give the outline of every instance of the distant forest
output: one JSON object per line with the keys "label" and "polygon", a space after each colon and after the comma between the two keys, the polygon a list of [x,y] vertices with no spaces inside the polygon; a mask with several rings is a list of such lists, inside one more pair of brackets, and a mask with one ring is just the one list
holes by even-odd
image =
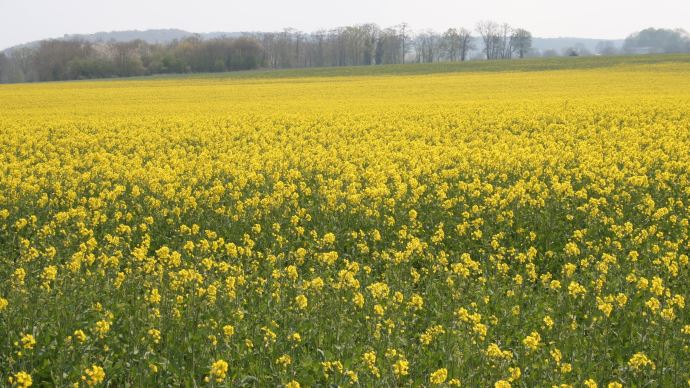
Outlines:
{"label": "distant forest", "polygon": [[142,40],[123,42],[91,42],[81,39],[62,39],[44,40],[33,46],[17,48],[0,53],[0,83],[88,79],[178,73],[218,72],[264,68],[282,69],[287,68],[422,63],[476,59],[492,60],[544,56],[560,56],[607,55],[690,52],[690,37],[686,31],[650,28],[630,35],[621,48],[603,40],[593,52],[576,45],[559,51],[551,50],[540,52],[532,47],[532,35],[528,30],[490,21],[480,22],[473,30],[465,28],[451,28],[440,34],[429,30],[413,33],[407,24],[383,29],[372,23],[306,33],[290,29],[275,33],[251,33],[236,37],[220,37],[209,39],[193,36],[167,43],[148,43]]}

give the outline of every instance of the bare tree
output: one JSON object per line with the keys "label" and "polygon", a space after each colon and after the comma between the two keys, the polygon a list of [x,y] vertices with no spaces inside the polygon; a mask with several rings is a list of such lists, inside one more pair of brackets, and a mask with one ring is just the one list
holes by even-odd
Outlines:
{"label": "bare tree", "polygon": [[495,21],[482,21],[477,24],[476,29],[480,36],[484,45],[483,50],[485,53],[487,60],[496,59],[500,43],[500,27]]}
{"label": "bare tree", "polygon": [[276,55],[277,67],[284,68],[290,68],[295,66],[296,58],[295,60],[294,36],[297,30],[293,28],[285,28],[281,33],[277,34],[275,43],[276,47]]}
{"label": "bare tree", "polygon": [[405,57],[409,50],[409,45],[406,44],[410,38],[408,30],[409,30],[409,26],[406,22],[402,22],[398,27],[401,45],[402,48],[401,53],[401,61],[404,65],[405,61]]}
{"label": "bare tree", "polygon": [[16,55],[18,50],[14,49],[9,55],[4,53],[0,52],[0,83],[21,82],[29,80],[25,75],[25,71],[21,67]]}
{"label": "bare tree", "polygon": [[500,46],[499,53],[500,58],[505,59],[511,59],[513,51],[511,37],[513,30],[511,26],[507,23],[503,23],[500,28],[500,31],[498,44],[499,48]]}
{"label": "bare tree", "polygon": [[446,58],[450,61],[457,61],[459,54],[459,37],[458,30],[454,28],[450,28],[443,34],[440,46]]}
{"label": "bare tree", "polygon": [[362,37],[364,41],[363,50],[364,50],[363,57],[363,65],[371,65],[375,63],[374,59],[376,50],[376,42],[378,41],[378,37],[380,33],[380,28],[375,24],[365,24],[360,27],[362,33]]}
{"label": "bare tree", "polygon": [[465,28],[461,28],[458,30],[459,50],[460,61],[465,61],[470,51],[474,50],[475,48],[473,40],[474,38],[471,33],[471,31]]}
{"label": "bare tree", "polygon": [[138,49],[143,41],[132,41],[130,42],[113,42],[110,46],[112,58],[116,70],[119,76],[130,76],[143,74],[145,70],[141,60],[141,56]]}
{"label": "bare tree", "polygon": [[532,47],[532,36],[530,32],[524,29],[519,28],[514,30],[510,38],[512,48],[517,54],[519,58],[524,58],[531,49]]}
{"label": "bare tree", "polygon": [[41,42],[35,52],[33,59],[33,66],[36,70],[38,80],[43,81],[60,80],[71,79],[69,62],[77,58],[81,58],[86,57],[92,53],[93,48],[91,44],[87,42],[76,40],[70,40],[66,41],[58,40],[47,40]]}
{"label": "bare tree", "polygon": [[294,47],[293,66],[300,67],[306,67],[306,63],[304,63],[304,47],[305,34],[298,30],[293,31],[294,43]]}
{"label": "bare tree", "polygon": [[34,57],[36,56],[36,50],[26,47],[22,47],[11,52],[11,57],[16,64],[20,78],[20,82],[27,81],[34,81],[38,80],[38,76],[36,72]]}
{"label": "bare tree", "polygon": [[415,51],[417,62],[429,63],[439,61],[441,56],[441,38],[434,31],[428,30],[418,34],[415,38]]}
{"label": "bare tree", "polygon": [[402,62],[401,53],[401,36],[396,28],[388,28],[382,31],[381,31],[377,40],[376,49],[376,64],[393,64]]}

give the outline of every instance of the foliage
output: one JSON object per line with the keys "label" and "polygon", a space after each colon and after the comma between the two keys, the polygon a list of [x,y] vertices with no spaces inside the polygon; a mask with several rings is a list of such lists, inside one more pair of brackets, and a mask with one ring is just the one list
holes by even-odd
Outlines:
{"label": "foliage", "polygon": [[655,53],[690,53],[690,35],[685,31],[681,29],[672,30],[666,29],[661,29],[649,28],[630,35],[625,41],[623,47],[624,51],[634,53],[638,52]]}
{"label": "foliage", "polygon": [[9,56],[4,55],[0,56],[0,82],[45,81],[52,81],[135,76],[158,74],[200,72],[219,72],[254,69],[259,67],[263,60],[263,51],[258,42],[247,37],[210,39],[203,41],[195,37],[191,37],[184,40],[166,44],[150,44],[143,41],[96,43],[78,40],[51,40],[41,41],[36,48],[24,48],[11,52]]}

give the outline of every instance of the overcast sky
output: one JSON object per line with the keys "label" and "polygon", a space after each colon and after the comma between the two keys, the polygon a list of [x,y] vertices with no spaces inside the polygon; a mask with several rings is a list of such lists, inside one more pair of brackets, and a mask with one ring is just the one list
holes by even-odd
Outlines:
{"label": "overcast sky", "polygon": [[528,29],[537,37],[556,37],[623,38],[631,32],[651,26],[690,29],[690,0],[426,0],[241,0],[35,0],[0,0],[0,49],[34,40],[59,37],[65,34],[134,29],[177,28],[195,32],[230,31],[273,31],[288,27],[293,27],[306,31],[358,23],[373,22],[385,27],[406,22],[415,30],[427,28],[442,30],[452,26],[464,26],[473,28],[479,20],[491,19]]}

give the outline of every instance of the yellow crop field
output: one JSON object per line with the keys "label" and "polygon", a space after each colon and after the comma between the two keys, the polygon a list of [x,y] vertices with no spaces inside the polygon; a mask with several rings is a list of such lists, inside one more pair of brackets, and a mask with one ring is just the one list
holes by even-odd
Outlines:
{"label": "yellow crop field", "polygon": [[0,86],[0,385],[19,386],[330,386],[603,387],[684,386],[690,384],[690,167],[690,62],[566,70],[289,78],[169,78]]}

